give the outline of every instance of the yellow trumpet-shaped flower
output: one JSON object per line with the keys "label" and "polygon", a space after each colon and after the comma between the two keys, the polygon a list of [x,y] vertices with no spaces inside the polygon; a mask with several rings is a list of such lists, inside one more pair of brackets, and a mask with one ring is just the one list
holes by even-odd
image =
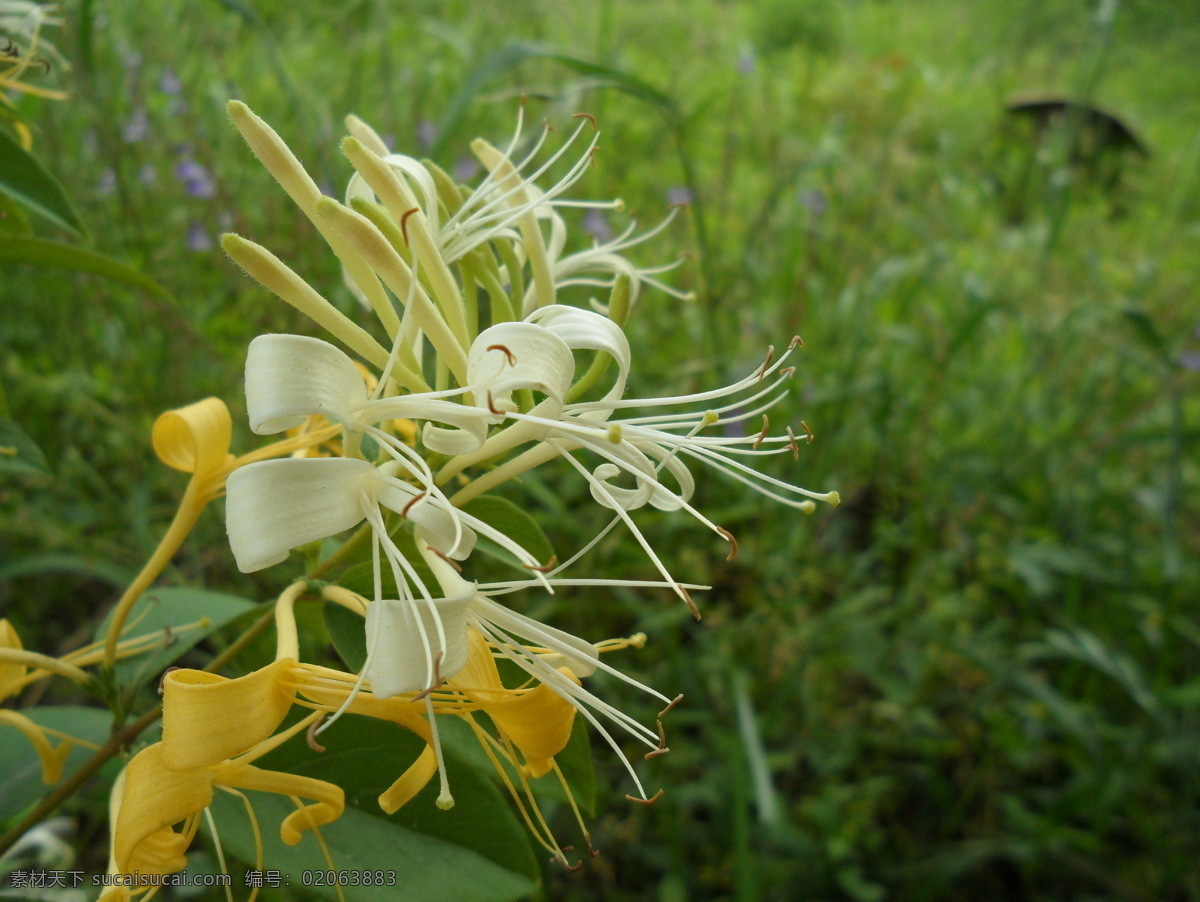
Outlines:
{"label": "yellow trumpet-shaped flower", "polygon": [[239,457],[230,453],[232,429],[231,418],[225,403],[216,398],[209,398],[163,414],[155,422],[152,437],[155,452],[163,462],[175,469],[192,475],[175,517],[155,552],[121,598],[114,610],[105,644],[105,664],[111,666],[117,655],[117,644],[129,612],[145,590],[152,584],[178,550],[208,504],[223,493],[228,475],[241,466],[270,458],[290,455],[295,451],[319,445],[336,435],[342,427],[335,425],[314,428]]}

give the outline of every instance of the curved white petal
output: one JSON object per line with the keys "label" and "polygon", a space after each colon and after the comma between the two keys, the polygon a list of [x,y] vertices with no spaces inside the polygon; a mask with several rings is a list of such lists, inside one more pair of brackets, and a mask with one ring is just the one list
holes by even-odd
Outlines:
{"label": "curved white petal", "polygon": [[607,353],[616,361],[618,368],[617,380],[605,396],[606,400],[618,399],[623,395],[631,364],[631,353],[627,338],[618,324],[593,311],[562,305],[550,305],[533,311],[526,321],[540,325],[557,335],[572,350],[595,350]]}
{"label": "curved white petal", "polygon": [[258,335],[250,344],[247,355],[245,381],[248,414],[252,431],[259,435],[275,434],[301,425],[309,414],[321,414],[353,427],[356,412],[367,400],[367,391],[362,375],[349,357],[332,344],[313,337],[283,334]]}
{"label": "curved white petal", "polygon": [[373,602],[366,608],[366,647],[371,650],[365,669],[365,675],[376,697],[383,698],[427,688],[431,671],[444,680],[457,674],[466,663],[468,654],[467,615],[475,595],[473,588],[463,595],[447,598],[402,600],[386,599]]}
{"label": "curved white petal", "polygon": [[364,518],[363,502],[369,497],[376,472],[372,465],[362,460],[338,458],[299,458],[257,462],[239,468],[228,476],[226,522],[230,545],[241,572],[252,572],[283,561],[293,547],[334,535],[354,526]]}
{"label": "curved white petal", "polygon": [[468,377],[480,406],[489,405],[488,396],[493,407],[511,403],[511,392],[520,389],[530,389],[541,393],[561,404],[574,375],[574,360],[570,346],[553,332],[533,323],[505,322],[482,331],[472,345],[468,357]]}

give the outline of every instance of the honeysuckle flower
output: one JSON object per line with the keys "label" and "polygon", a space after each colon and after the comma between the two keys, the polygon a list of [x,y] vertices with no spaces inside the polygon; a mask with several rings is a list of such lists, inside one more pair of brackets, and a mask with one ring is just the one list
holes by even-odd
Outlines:
{"label": "honeysuckle flower", "polygon": [[53,45],[40,33],[44,25],[61,25],[61,20],[54,17],[55,6],[51,4],[41,4],[27,0],[0,0],[0,70],[0,106],[4,111],[2,118],[11,120],[22,146],[27,150],[32,146],[32,136],[27,126],[14,116],[15,104],[6,92],[18,92],[55,100],[65,99],[69,95],[65,92],[34,85],[28,80],[34,73],[47,73],[52,68],[67,69],[66,61]]}
{"label": "honeysuckle flower", "polygon": [[209,398],[182,408],[164,413],[154,423],[152,439],[155,452],[164,463],[191,476],[175,517],[154,553],[123,595],[114,610],[105,644],[105,662],[109,667],[117,657],[117,647],[130,610],[175,554],[209,503],[223,493],[228,476],[241,466],[318,444],[333,436],[340,427],[311,430],[300,436],[283,440],[240,457],[230,454],[232,423],[227,407],[218,398]]}

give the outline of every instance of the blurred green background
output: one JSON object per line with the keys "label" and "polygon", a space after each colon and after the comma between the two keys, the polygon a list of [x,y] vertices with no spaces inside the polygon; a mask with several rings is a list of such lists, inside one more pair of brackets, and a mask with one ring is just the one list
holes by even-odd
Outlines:
{"label": "blurred green background", "polygon": [[[792,393],[771,420],[809,424],[817,439],[769,471],[813,490],[839,489],[844,505],[804,517],[713,476],[703,478],[700,506],[741,541],[737,559],[688,518],[649,514],[640,520],[679,578],[711,584],[699,624],[666,593],[569,594],[535,612],[592,639],[644,630],[651,642],[613,663],[684,702],[667,721],[670,754],[638,768],[666,796],[650,809],[627,803],[628,779],[610,751],[595,744],[600,790],[592,841],[603,853],[574,874],[547,867],[544,896],[572,900],[1200,900],[1200,504],[1196,501],[1200,365],[1200,90],[1200,9],[1186,2],[803,0],[304,2],[286,0],[67,1],[63,28],[47,32],[74,66],[46,77],[73,92],[68,102],[21,101],[39,159],[62,180],[90,230],[89,246],[137,267],[166,287],[176,304],[93,277],[5,265],[0,376],[15,418],[47,453],[53,477],[7,477],[0,485],[0,604],[30,647],[61,651],[76,645],[157,543],[184,482],[153,459],[149,429],[158,413],[215,393],[235,412],[235,450],[252,448],[240,389],[245,345],[261,331],[312,331],[222,256],[217,237],[231,229],[263,243],[349,311],[336,260],[252,156],[223,113],[227,98],[242,98],[285,138],[319,183],[340,194],[351,171],[338,148],[344,114],[358,113],[398,148],[467,174],[470,138],[507,139],[521,94],[532,119],[566,125],[578,110],[598,116],[602,147],[579,195],[620,198],[649,225],[684,200],[686,213],[635,258],[648,266],[687,251],[695,259],[667,278],[698,296],[691,304],[648,290],[631,325],[636,396],[696,390],[752,371],[768,345],[805,337]],[[164,580],[273,598],[287,577],[237,574],[216,505]],[[573,472],[546,467],[532,484],[537,512],[562,557],[605,523]],[[1119,118],[1149,153],[1104,143],[1082,106],[1040,126],[1005,103],[1026,96],[1081,100]],[[588,560],[607,576],[648,576],[643,554],[618,530]],[[73,807],[96,870],[105,858],[103,791]],[[597,693],[650,723],[654,711],[619,683],[594,678]],[[618,231],[628,219],[614,213],[585,225]]]}

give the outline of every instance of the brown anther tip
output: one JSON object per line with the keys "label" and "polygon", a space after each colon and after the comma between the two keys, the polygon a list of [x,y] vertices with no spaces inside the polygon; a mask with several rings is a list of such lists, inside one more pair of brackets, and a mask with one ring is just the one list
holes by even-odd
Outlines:
{"label": "brown anther tip", "polygon": [[306,741],[309,747],[314,751],[320,753],[324,753],[327,749],[316,740],[316,731],[325,720],[324,713],[322,716],[312,723],[308,728],[306,732]]}
{"label": "brown anther tip", "polygon": [[762,430],[756,438],[752,446],[752,449],[757,450],[768,436],[769,420],[767,414],[762,414]]}
{"label": "brown anther tip", "polygon": [[543,565],[533,565],[525,564],[521,565],[527,569],[543,573],[547,573],[554,569],[557,565],[557,556],[552,554],[550,561]]}
{"label": "brown anther tip", "polygon": [[694,254],[689,251],[683,251],[678,254],[676,258],[678,259],[695,260]]}
{"label": "brown anther tip", "polygon": [[678,202],[673,202],[668,205],[668,209],[687,209],[691,205],[685,202],[677,201]]}
{"label": "brown anther tip", "polygon": [[659,746],[655,749],[647,753],[644,757],[645,760],[650,760],[665,754],[671,750],[666,746],[665,732],[661,720],[657,720],[656,723],[660,739]]}
{"label": "brown anther tip", "polygon": [[421,492],[410,500],[401,511],[401,518],[406,520],[409,511],[415,504],[427,495],[427,492]]}
{"label": "brown anther tip", "polygon": [[774,358],[775,347],[771,344],[768,348],[767,354],[758,374],[758,381],[762,381],[766,374],[767,370]]}
{"label": "brown anther tip", "polygon": [[811,430],[807,425],[805,421],[802,420],[800,424],[804,430],[806,434],[806,439],[807,443],[811,444],[814,439],[814,436]]}
{"label": "brown anther tip", "polygon": [[654,804],[663,794],[664,790],[661,789],[652,796],[646,799],[639,798],[626,794],[626,798],[631,801],[644,806],[648,806]]}
{"label": "brown anther tip", "polygon": [[517,360],[515,355],[507,346],[500,344],[487,345],[486,351],[498,350],[504,353],[506,357],[509,366],[516,366]]}
{"label": "brown anther tip", "polygon": [[462,566],[456,561],[440,550],[430,545],[428,549],[448,564],[458,572],[462,572]]}
{"label": "brown anther tip", "polygon": [[157,691],[160,696],[164,694],[165,682],[166,677],[171,673],[182,668],[174,665],[166,668],[161,675]]}
{"label": "brown anther tip", "polygon": [[434,677],[432,684],[411,698],[413,702],[423,700],[434,691],[443,682],[440,673],[440,666],[443,656],[443,652],[438,652],[434,659],[433,665]]}
{"label": "brown anther tip", "polygon": [[596,857],[600,854],[599,850],[595,849],[592,844],[590,834],[585,832],[584,837],[588,847],[588,851],[591,857]]}
{"label": "brown anther tip", "polygon": [[701,620],[701,615],[697,607],[687,591],[683,586],[676,585],[677,590],[685,601],[693,615],[695,620]]}
{"label": "brown anther tip", "polygon": [[596,117],[592,114],[584,112],[580,112],[572,115],[572,118],[577,119],[583,118],[588,120],[594,130],[598,129]]}
{"label": "brown anther tip", "polygon": [[786,427],[789,438],[789,444],[794,456],[794,460],[799,461],[799,450],[796,438],[790,426]]}
{"label": "brown anther tip", "polygon": [[402,235],[406,243],[409,243],[409,239],[407,233],[407,222],[410,216],[419,211],[419,207],[415,207],[408,210],[402,215],[400,225]]}
{"label": "brown anther tip", "polygon": [[549,132],[557,132],[557,129],[550,125],[548,119],[543,118],[542,124],[544,129]]}
{"label": "brown anther tip", "polygon": [[795,335],[791,340],[789,347],[789,351],[797,347],[804,348],[804,342],[801,336]]}
{"label": "brown anther tip", "polygon": [[786,378],[790,378],[794,377],[796,370],[796,366],[790,366],[780,370],[780,375]]}
{"label": "brown anther tip", "polygon": [[658,718],[662,718],[676,706],[680,702],[684,699],[684,694],[681,693],[674,698],[663,710],[658,713]]}
{"label": "brown anther tip", "polygon": [[737,555],[739,548],[736,538],[729,532],[723,528],[717,526],[717,532],[731,545],[731,549],[726,559],[728,561],[732,561]]}
{"label": "brown anther tip", "polygon": [[489,410],[494,414],[499,415],[504,415],[503,411],[497,409],[494,405],[492,394],[489,390],[487,393],[487,401]]}

